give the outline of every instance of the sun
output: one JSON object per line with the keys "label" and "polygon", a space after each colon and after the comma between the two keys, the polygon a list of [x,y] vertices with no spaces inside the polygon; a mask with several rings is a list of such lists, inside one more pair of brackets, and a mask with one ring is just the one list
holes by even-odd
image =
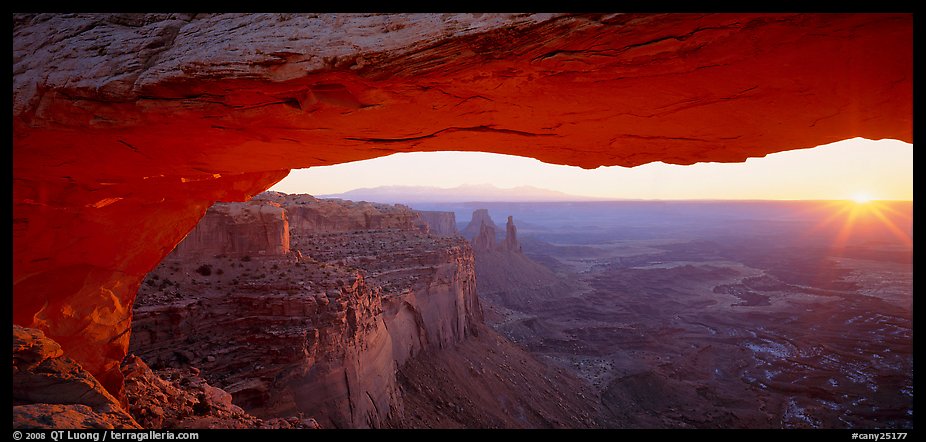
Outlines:
{"label": "sun", "polygon": [[900,227],[912,221],[909,214],[899,210],[888,201],[874,200],[869,193],[859,193],[853,195],[851,199],[823,202],[820,208],[831,213],[825,215],[819,223],[808,231],[808,235],[818,235],[824,229],[835,224],[837,232],[834,236],[830,248],[834,250],[842,250],[849,244],[851,237],[873,231],[871,229],[886,229],[905,245],[912,247],[912,236]]}
{"label": "sun", "polygon": [[872,197],[867,193],[857,193],[852,196],[852,199],[855,203],[860,204],[866,204],[872,201]]}

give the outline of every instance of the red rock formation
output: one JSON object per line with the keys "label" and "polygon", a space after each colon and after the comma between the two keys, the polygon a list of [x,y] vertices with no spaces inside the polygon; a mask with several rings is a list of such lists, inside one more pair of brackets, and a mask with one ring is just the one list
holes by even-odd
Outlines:
{"label": "red rock formation", "polygon": [[464,234],[474,231],[473,226],[478,225],[478,233],[472,237],[472,242],[474,250],[478,253],[492,251],[521,253],[521,246],[517,238],[517,229],[514,224],[512,216],[508,216],[507,221],[504,241],[500,243],[496,243],[497,236],[496,225],[489,215],[487,209],[478,209],[473,212],[473,216],[471,221],[464,231]]}
{"label": "red rock formation", "polygon": [[454,236],[460,234],[457,229],[456,225],[455,212],[435,211],[420,211],[417,212],[423,221],[427,224],[429,232],[437,235],[446,236]]}
{"label": "red rock formation", "polygon": [[[402,415],[402,403],[396,386],[395,369],[424,349],[450,347],[464,340],[483,319],[475,288],[473,252],[462,239],[423,234],[407,221],[417,217],[408,207],[319,200],[307,196],[271,194],[291,220],[299,217],[290,213],[312,213],[312,223],[291,231],[293,253],[281,256],[257,253],[246,258],[197,254],[194,261],[174,252],[145,279],[135,307],[131,350],[156,367],[199,367],[207,380],[232,395],[234,403],[261,417],[285,417],[301,413],[316,418],[326,427],[380,427],[388,415]],[[375,207],[378,227],[386,223],[404,228],[362,229],[351,222],[361,219]],[[250,223],[232,225],[241,232],[263,231],[262,223],[276,224],[277,217],[263,219],[252,217]],[[195,229],[218,229],[222,232],[200,232],[202,237],[222,237],[229,224],[209,222]],[[210,211],[223,214],[240,203],[220,203]],[[199,240],[191,235],[177,249],[196,248]],[[346,231],[332,232],[336,226],[351,226]],[[209,273],[196,271],[207,264]]]}
{"label": "red rock formation", "polygon": [[178,259],[194,259],[198,257],[221,255],[240,257],[260,254],[281,255],[290,252],[290,244],[288,220],[282,207],[275,202],[255,200],[247,203],[234,203],[218,204],[211,207],[197,225],[171,253]]}
{"label": "red rock formation", "polygon": [[506,234],[505,238],[504,247],[507,251],[509,251],[517,253],[521,253],[521,246],[517,238],[517,229],[513,221],[513,216],[508,216],[506,227]]}
{"label": "red rock formation", "polygon": [[475,267],[477,278],[477,288],[481,297],[488,300],[487,308],[494,312],[500,307],[516,306],[523,310],[529,310],[532,300],[542,299],[564,290],[562,283],[548,268],[535,262],[523,254],[520,243],[517,238],[517,229],[511,216],[507,217],[505,241],[495,244],[495,230],[486,223],[494,224],[485,209],[479,209],[473,213],[474,219],[478,218],[483,223],[481,231],[472,241],[475,254]]}
{"label": "red rock formation", "polygon": [[265,192],[256,196],[255,199],[267,199],[285,207],[291,230],[296,234],[307,234],[327,232],[332,233],[359,230],[398,229],[408,230],[417,228],[418,214],[406,206],[366,202],[358,202],[336,199],[321,200],[306,194],[285,194],[278,192]]}
{"label": "red rock formation", "polygon": [[252,428],[275,429],[318,428],[318,424],[312,419],[297,418],[264,420],[254,417],[232,403],[232,396],[226,392],[210,385],[199,376],[199,370],[195,368],[179,369],[163,369],[155,373],[137,356],[129,355],[122,364],[130,412],[143,428],[151,429],[166,428]]}
{"label": "red rock formation", "polygon": [[113,393],[120,394],[122,381],[117,362],[126,354],[131,305],[140,281],[190,230],[214,201],[241,201],[271,186],[293,168],[345,162],[400,152],[471,149],[535,157],[545,162],[592,167],[617,164],[631,166],[654,161],[682,164],[704,161],[732,161],[854,137],[912,139],[912,14],[806,14],[416,15],[405,16],[353,15],[40,14],[13,16],[13,323],[42,328]]}
{"label": "red rock formation", "polygon": [[474,237],[472,241],[474,251],[477,253],[495,250],[497,249],[496,240],[496,232],[495,227],[487,224],[483,222],[480,226],[479,234]]}
{"label": "red rock formation", "polygon": [[470,221],[461,233],[466,238],[472,240],[482,233],[482,226],[483,224],[491,228],[493,232],[493,244],[498,227],[491,218],[487,209],[478,209],[474,210]]}
{"label": "red rock formation", "polygon": [[[326,275],[309,260],[255,256],[242,264],[244,272],[232,272],[224,259],[210,260],[212,268],[225,268],[223,275],[214,274],[190,280],[171,274],[171,269],[183,263],[167,261],[152,274],[157,280],[174,282],[160,289],[147,285],[140,291],[133,326],[132,351],[156,367],[199,367],[208,381],[231,394],[237,404],[260,417],[291,416],[307,407],[299,406],[304,388],[315,387],[314,394],[328,402],[327,407],[307,410],[326,425],[367,426],[365,410],[372,407],[366,392],[388,404],[391,388],[376,371],[383,368],[372,356],[390,350],[381,316],[381,299],[363,280],[345,269],[325,268]],[[271,274],[269,278],[256,278],[257,271],[271,273],[273,265],[294,270],[289,278]],[[356,373],[362,366],[365,378],[347,380],[345,372]],[[355,397],[348,396],[347,384],[353,384]],[[357,409],[356,423],[353,419],[351,404]],[[247,271],[254,272],[248,281]]]}
{"label": "red rock formation", "polygon": [[12,372],[13,428],[123,428],[136,429],[141,428],[131,416],[124,411],[119,401],[115,398],[89,373],[73,360],[63,355],[62,348],[54,341],[47,338],[41,330],[20,327],[13,324]]}

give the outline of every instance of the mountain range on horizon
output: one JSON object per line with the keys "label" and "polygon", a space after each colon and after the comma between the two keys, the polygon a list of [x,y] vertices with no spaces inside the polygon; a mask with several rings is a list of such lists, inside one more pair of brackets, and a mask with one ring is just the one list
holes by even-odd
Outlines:
{"label": "mountain range on horizon", "polygon": [[522,186],[511,188],[500,188],[490,184],[479,184],[475,185],[463,185],[451,188],[444,188],[428,186],[382,186],[370,188],[360,188],[337,194],[316,195],[320,198],[338,198],[357,201],[363,200],[387,203],[453,202],[553,202],[576,201],[604,201],[605,199],[585,196],[573,195],[558,191],[530,186]]}

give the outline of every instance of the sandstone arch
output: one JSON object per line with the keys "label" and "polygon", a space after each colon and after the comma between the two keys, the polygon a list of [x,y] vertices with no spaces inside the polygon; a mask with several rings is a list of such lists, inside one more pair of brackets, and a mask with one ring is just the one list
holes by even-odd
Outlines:
{"label": "sandstone arch", "polygon": [[294,168],[338,163],[407,151],[474,150],[530,156],[548,162],[582,166],[637,165],[658,160],[679,165],[703,161],[737,161],[782,150],[810,147],[851,137],[892,138],[912,142],[912,14],[777,14],[419,15],[386,17],[375,15],[14,15],[13,142],[13,314],[15,324],[41,328],[116,394],[122,386],[118,365],[127,347],[132,301],[142,277],[177,244],[215,200],[242,200],[271,186]]}

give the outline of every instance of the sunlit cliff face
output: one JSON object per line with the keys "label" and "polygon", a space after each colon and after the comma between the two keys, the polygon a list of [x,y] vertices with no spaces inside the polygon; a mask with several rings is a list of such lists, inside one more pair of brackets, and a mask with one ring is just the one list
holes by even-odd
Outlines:
{"label": "sunlit cliff face", "polygon": [[277,15],[14,15],[13,140],[13,316],[15,324],[41,328],[114,393],[122,391],[118,363],[126,354],[132,303],[140,281],[186,234],[214,201],[242,201],[278,182],[293,168],[339,163],[405,151],[476,150],[534,157],[546,162],[582,166],[744,161],[748,157],[857,137],[912,140],[912,16],[908,14],[628,14],[568,16],[532,15],[291,16]]}

